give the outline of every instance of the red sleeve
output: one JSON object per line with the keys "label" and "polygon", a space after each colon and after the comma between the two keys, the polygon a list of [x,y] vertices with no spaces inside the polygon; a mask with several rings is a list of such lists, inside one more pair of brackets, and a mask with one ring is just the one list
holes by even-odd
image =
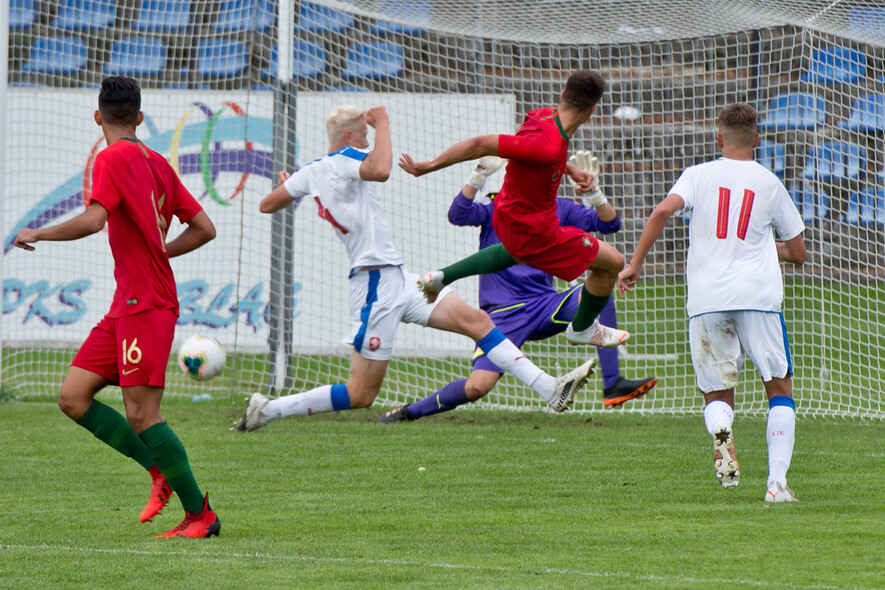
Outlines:
{"label": "red sleeve", "polygon": [[503,158],[512,159],[525,162],[544,164],[558,161],[560,153],[559,139],[553,142],[546,135],[539,133],[526,133],[517,135],[499,135],[498,155]]}
{"label": "red sleeve", "polygon": [[97,202],[103,206],[110,215],[120,204],[121,200],[121,191],[119,191],[113,178],[111,172],[114,168],[112,163],[107,163],[108,155],[104,152],[100,152],[95,160],[92,171],[92,190],[89,202]]}
{"label": "red sleeve", "polygon": [[186,223],[202,210],[201,206],[183,184],[178,176],[170,166],[170,172],[175,192],[175,205],[174,214],[178,219],[180,223]]}

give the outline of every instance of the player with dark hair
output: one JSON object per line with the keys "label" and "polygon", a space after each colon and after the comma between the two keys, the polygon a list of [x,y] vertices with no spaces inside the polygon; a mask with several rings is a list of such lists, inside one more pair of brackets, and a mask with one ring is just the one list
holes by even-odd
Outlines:
{"label": "player with dark hair", "polygon": [[[113,77],[103,80],[94,121],[102,128],[108,147],[95,158],[92,195],[84,211],[66,222],[40,229],[21,229],[14,244],[24,250],[34,250],[32,244],[42,241],[71,241],[95,234],[108,224],[108,240],[115,263],[114,274],[117,286],[109,312],[93,329],[75,356],[60,390],[59,406],[66,415],[123,455],[132,458],[150,472],[153,482],[150,499],[139,520],[148,522],[164,508],[173,490],[178,494],[186,513],[181,523],[160,537],[206,537],[219,534],[220,522],[194,479],[183,444],[158,412],[165,387],[165,374],[179,310],[176,285],[169,259],[192,251],[216,237],[214,225],[162,155],[148,149],[136,136],[136,127],[143,121],[139,86],[132,78]],[[99,391],[112,383],[121,387],[127,418],[94,398]],[[176,239],[166,242],[167,229],[174,215],[187,226]]]}
{"label": "player with dark hair", "polygon": [[[564,331],[577,310],[581,287],[577,285],[560,293],[553,287],[553,276],[526,265],[517,265],[497,273],[481,275],[479,279],[480,308],[487,312],[499,329],[519,347],[527,341],[544,340]],[[387,412],[378,422],[385,423],[411,420],[452,410],[463,404],[476,401],[490,392],[503,374],[478,348],[473,357],[473,370],[468,378],[454,381],[423,399]],[[455,225],[480,227],[480,249],[500,243],[491,221],[497,197],[493,192],[485,198],[478,196],[488,177],[506,162],[496,156],[487,156],[478,160],[473,173],[451,204],[448,215],[449,221]],[[584,197],[584,206],[570,199],[557,198],[557,215],[561,224],[606,234],[618,231],[621,226],[620,218],[596,182],[596,191]],[[614,407],[643,395],[655,387],[657,380],[653,377],[630,381],[620,375],[617,349],[601,348],[598,350],[604,384],[603,402],[606,407]],[[589,152],[581,151],[573,156],[573,164],[598,176],[598,162]],[[616,327],[615,301],[611,298],[599,317],[609,326]]]}
{"label": "player with dark hair", "polygon": [[619,289],[622,295],[636,285],[646,256],[674,212],[691,212],[686,270],[690,349],[698,386],[706,401],[704,422],[714,442],[714,471],[723,488],[732,489],[738,485],[740,474],[733,443],[734,391],[745,356],[751,359],[763,382],[769,404],[767,431],[769,470],[765,500],[772,502],[797,501],[786,480],[795,440],[795,407],[791,384],[792,366],[788,338],[782,311],[784,289],[779,261],[803,264],[806,258],[803,220],[782,183],[774,174],[753,160],[753,149],[758,145],[757,114],[752,105],[737,103],[724,108],[719,117],[717,139],[722,158],[687,168],[648,219],[629,265],[619,274]]}
{"label": "player with dark hair", "polygon": [[418,176],[464,161],[487,156],[498,156],[509,159],[503,184],[493,211],[492,224],[501,242],[440,270],[425,274],[418,281],[428,300],[433,300],[441,288],[463,277],[497,272],[516,264],[526,264],[566,281],[573,281],[589,270],[576,314],[565,331],[570,343],[616,348],[630,337],[626,331],[601,325],[596,319],[608,303],[624,261],[623,257],[614,247],[599,241],[582,229],[570,226],[561,226],[557,217],[556,199],[562,177],[565,173],[580,184],[579,193],[591,191],[592,177],[568,161],[569,139],[592,115],[605,90],[605,81],[597,72],[582,69],[569,77],[557,106],[530,111],[516,135],[493,135],[479,136],[454,144],[432,160],[418,162],[405,153],[398,164],[411,175]]}

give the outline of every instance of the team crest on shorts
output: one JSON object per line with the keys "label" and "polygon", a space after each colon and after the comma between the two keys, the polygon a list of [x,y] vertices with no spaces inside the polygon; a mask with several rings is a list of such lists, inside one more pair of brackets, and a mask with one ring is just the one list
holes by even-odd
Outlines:
{"label": "team crest on shorts", "polygon": [[582,245],[587,248],[589,248],[592,246],[592,242],[589,236],[584,236],[582,239]]}
{"label": "team crest on shorts", "polygon": [[372,351],[377,351],[380,346],[380,342],[381,344],[380,338],[376,337],[371,337],[369,340],[369,349]]}

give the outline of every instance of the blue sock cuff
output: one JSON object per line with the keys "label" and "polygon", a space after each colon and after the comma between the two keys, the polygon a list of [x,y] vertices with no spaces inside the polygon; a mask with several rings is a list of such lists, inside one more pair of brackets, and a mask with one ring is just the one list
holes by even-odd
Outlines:
{"label": "blue sock cuff", "polygon": [[769,409],[779,406],[789,407],[791,409],[795,410],[795,403],[794,398],[786,396],[775,396],[769,399]]}
{"label": "blue sock cuff", "polygon": [[331,402],[334,410],[337,411],[350,409],[350,402],[346,384],[340,384],[331,386]]}
{"label": "blue sock cuff", "polygon": [[497,328],[493,328],[490,332],[477,343],[477,346],[486,354],[506,339],[506,338]]}

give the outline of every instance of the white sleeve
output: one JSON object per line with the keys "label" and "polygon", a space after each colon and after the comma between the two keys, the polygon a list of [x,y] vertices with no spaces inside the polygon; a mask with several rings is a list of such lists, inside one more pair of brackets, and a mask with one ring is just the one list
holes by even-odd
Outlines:
{"label": "white sleeve", "polygon": [[337,169],[344,177],[354,180],[361,180],[360,169],[363,161],[369,153],[349,147],[341,151],[341,155],[335,159]]}
{"label": "white sleeve", "polygon": [[778,183],[774,199],[775,205],[772,211],[772,226],[775,228],[778,239],[784,241],[794,238],[804,231],[805,227],[802,217],[782,183]]}
{"label": "white sleeve", "polygon": [[310,194],[310,165],[303,167],[289,177],[284,183],[284,185],[288,193],[293,197],[302,197]]}
{"label": "white sleeve", "polygon": [[679,195],[684,200],[684,207],[676,214],[681,214],[691,210],[693,207],[695,195],[694,184],[694,175],[691,167],[685,169],[671,189],[668,191],[668,195],[674,193]]}

